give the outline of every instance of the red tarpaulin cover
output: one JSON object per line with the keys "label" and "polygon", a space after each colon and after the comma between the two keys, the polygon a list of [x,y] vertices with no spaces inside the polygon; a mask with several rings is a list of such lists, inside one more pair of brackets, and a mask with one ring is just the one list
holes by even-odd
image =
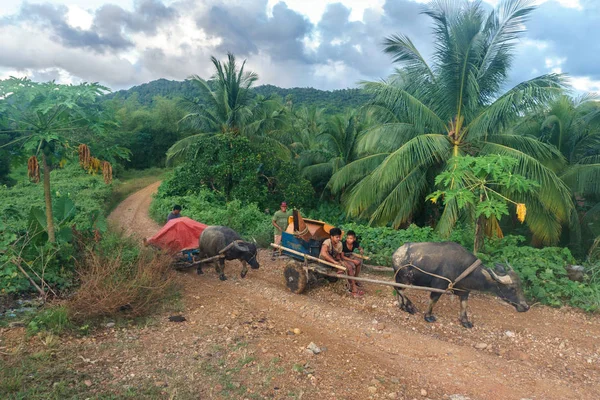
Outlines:
{"label": "red tarpaulin cover", "polygon": [[198,222],[186,217],[180,217],[167,222],[164,227],[160,230],[152,237],[146,241],[150,244],[170,251],[177,252],[186,249],[198,248],[199,237],[207,225]]}

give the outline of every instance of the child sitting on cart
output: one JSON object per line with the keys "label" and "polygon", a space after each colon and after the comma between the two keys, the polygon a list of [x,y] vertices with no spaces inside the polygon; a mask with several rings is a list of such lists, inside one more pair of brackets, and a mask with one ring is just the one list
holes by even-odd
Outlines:
{"label": "child sitting on cart", "polygon": [[[345,267],[349,276],[355,276],[356,271],[354,263],[343,254],[343,245],[341,241],[341,237],[342,233],[340,228],[332,228],[330,231],[330,238],[323,241],[320,252],[319,258],[328,262],[343,266]],[[360,290],[356,284],[356,282],[352,280],[348,280],[351,292],[354,297],[359,297],[364,295],[364,291]],[[341,274],[341,270],[337,272]]]}
{"label": "child sitting on cart", "polygon": [[[343,247],[343,253],[346,258],[355,265],[355,272],[354,276],[358,277],[360,273],[362,265],[362,259],[353,255],[354,251],[358,248],[360,255],[363,255],[364,251],[359,242],[357,238],[356,234],[353,230],[349,230],[346,235],[346,239],[342,241]],[[356,286],[362,287],[362,284],[360,282],[356,282]]]}

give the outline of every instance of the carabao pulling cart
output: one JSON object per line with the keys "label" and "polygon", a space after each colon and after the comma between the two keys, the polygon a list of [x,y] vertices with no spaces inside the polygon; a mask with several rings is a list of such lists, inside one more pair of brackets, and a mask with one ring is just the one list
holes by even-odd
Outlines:
{"label": "carabao pulling cart", "polygon": [[177,270],[183,270],[203,264],[212,262],[225,257],[223,253],[234,244],[233,243],[221,250],[217,256],[201,259],[200,260],[198,248],[200,237],[207,225],[196,221],[186,217],[180,217],[169,221],[153,236],[144,240],[144,245],[153,247],[166,252],[173,256],[173,267]]}

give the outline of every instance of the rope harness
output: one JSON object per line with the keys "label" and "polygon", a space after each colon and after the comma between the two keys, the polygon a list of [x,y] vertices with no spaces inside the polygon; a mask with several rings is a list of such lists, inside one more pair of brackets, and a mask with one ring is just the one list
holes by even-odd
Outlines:
{"label": "rope harness", "polygon": [[309,232],[308,226],[304,226],[306,227],[303,230],[299,231],[297,231],[296,230],[292,233],[296,236],[302,236]]}
{"label": "rope harness", "polygon": [[450,292],[459,291],[467,291],[464,289],[459,289],[454,287],[455,285],[470,274],[477,268],[483,264],[479,259],[477,259],[466,269],[453,281],[446,277],[441,276],[430,272],[425,271],[411,263],[404,265],[397,270],[394,275],[394,281],[396,281],[396,277],[399,272],[403,269],[408,267],[412,267],[423,273],[434,277],[439,279],[446,280],[449,284],[446,290]]}

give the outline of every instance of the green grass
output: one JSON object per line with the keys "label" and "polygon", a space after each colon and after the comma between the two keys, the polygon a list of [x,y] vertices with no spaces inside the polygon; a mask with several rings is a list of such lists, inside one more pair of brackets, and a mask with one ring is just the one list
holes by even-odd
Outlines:
{"label": "green grass", "polygon": [[[94,378],[76,370],[72,359],[59,357],[55,350],[48,350],[25,356],[16,356],[10,361],[0,360],[0,399],[46,400],[81,399],[87,398],[94,399],[160,399],[165,397],[161,393],[161,389],[156,387],[149,382],[139,382],[138,386],[126,388],[115,385],[102,388],[102,393],[97,392],[99,388]],[[89,387],[84,383],[88,380],[93,384]]]}

